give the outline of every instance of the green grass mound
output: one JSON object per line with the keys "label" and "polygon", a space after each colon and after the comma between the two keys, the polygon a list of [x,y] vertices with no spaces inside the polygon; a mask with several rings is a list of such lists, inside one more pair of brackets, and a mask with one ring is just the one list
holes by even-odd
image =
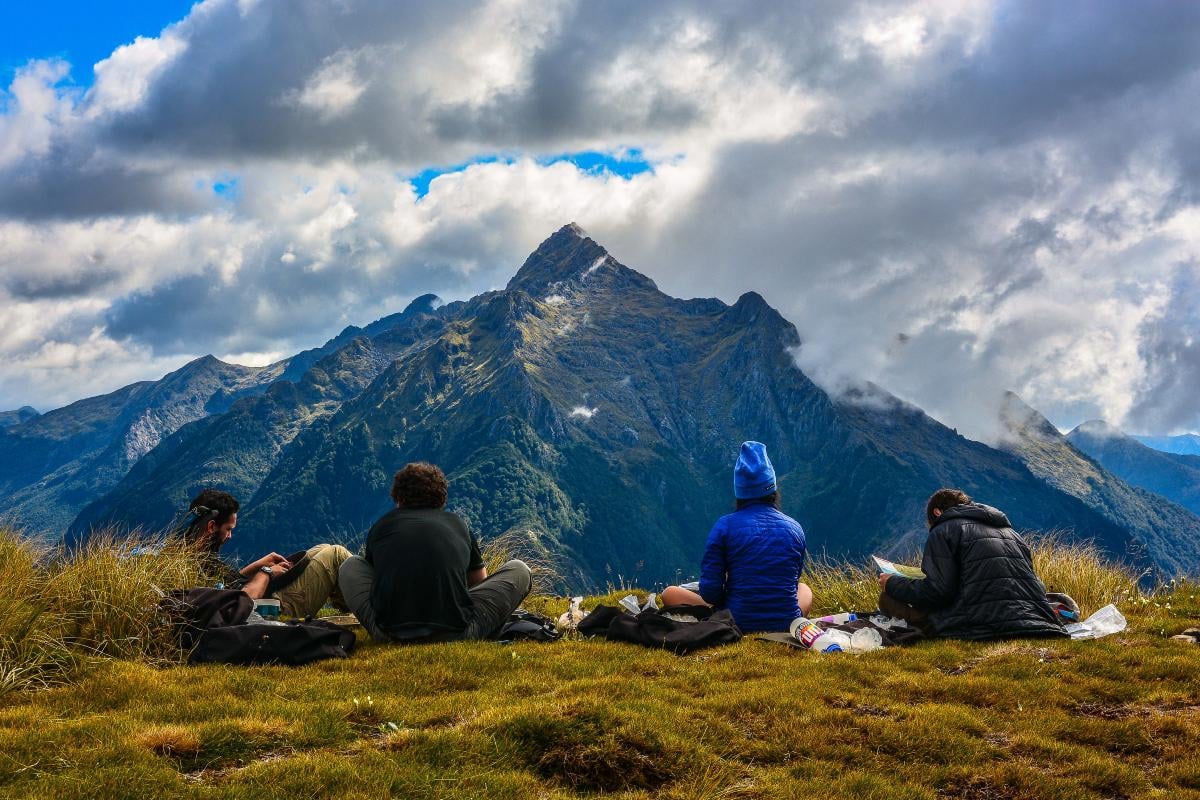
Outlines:
{"label": "green grass mound", "polygon": [[[188,574],[95,552],[87,570],[47,555],[0,562],[0,575],[23,583],[0,585],[0,600],[25,616],[0,622],[0,668],[16,677],[0,695],[0,798],[576,798],[870,798],[938,800],[949,798],[1200,798],[1200,648],[1169,637],[1200,622],[1197,585],[1177,582],[1156,592],[1138,593],[1132,577],[1084,548],[1064,548],[1051,542],[1038,545],[1039,568],[1050,587],[1076,595],[1087,613],[1114,598],[1131,622],[1128,631],[1097,641],[931,642],[861,655],[824,656],[753,640],[684,657],[605,641],[571,639],[555,644],[452,643],[403,647],[362,642],[353,657],[303,667],[182,666],[163,644],[141,603]],[[823,612],[872,598],[873,575],[826,564],[813,571]],[[540,596],[528,604],[555,615],[566,608],[566,599]],[[54,577],[73,569],[75,584],[68,593]],[[9,556],[25,545],[0,539]]]}

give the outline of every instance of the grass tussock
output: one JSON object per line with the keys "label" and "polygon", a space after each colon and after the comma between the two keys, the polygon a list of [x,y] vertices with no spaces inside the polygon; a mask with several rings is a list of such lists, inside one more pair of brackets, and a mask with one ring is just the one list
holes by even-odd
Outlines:
{"label": "grass tussock", "polygon": [[9,530],[0,530],[0,695],[13,691],[44,688],[71,680],[87,664],[108,658],[173,659],[179,655],[156,616],[156,605],[167,590],[203,584],[196,556],[181,545],[158,537],[138,536],[118,538],[114,535],[92,537],[88,544],[74,553],[50,547]]}
{"label": "grass tussock", "polygon": [[514,528],[484,543],[482,547],[482,553],[488,573],[492,574],[508,561],[518,559],[526,563],[530,568],[532,574],[534,595],[543,595],[552,591],[554,587],[562,584],[562,576],[557,563],[552,554],[547,551],[535,531]]}
{"label": "grass tussock", "polygon": [[1030,536],[1034,568],[1049,592],[1060,592],[1068,594],[1077,602],[1085,616],[1110,603],[1121,606],[1139,600],[1143,595],[1138,583],[1146,574],[1110,560],[1093,542],[1068,543],[1058,533]]}

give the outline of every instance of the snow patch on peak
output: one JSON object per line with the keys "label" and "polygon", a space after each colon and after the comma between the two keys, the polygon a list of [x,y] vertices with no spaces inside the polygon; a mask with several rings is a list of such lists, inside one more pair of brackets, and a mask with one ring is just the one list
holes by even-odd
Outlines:
{"label": "snow patch on peak", "polygon": [[561,305],[567,301],[566,297],[557,293],[549,295],[545,298],[545,303],[552,306],[556,306]]}
{"label": "snow patch on peak", "polygon": [[569,415],[571,417],[578,417],[589,420],[597,413],[598,409],[594,407],[590,408],[584,405],[574,406]]}
{"label": "snow patch on peak", "polygon": [[604,254],[596,259],[587,270],[583,273],[583,277],[587,277],[591,275],[595,272],[608,260],[609,256],[608,254]]}

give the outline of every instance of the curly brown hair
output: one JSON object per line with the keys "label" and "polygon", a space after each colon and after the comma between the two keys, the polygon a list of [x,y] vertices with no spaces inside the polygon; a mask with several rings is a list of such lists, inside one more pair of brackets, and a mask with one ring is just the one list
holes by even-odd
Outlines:
{"label": "curly brown hair", "polygon": [[448,494],[448,482],[443,472],[435,465],[425,462],[416,462],[408,464],[395,474],[390,496],[398,507],[410,509],[440,509],[446,505]]}
{"label": "curly brown hair", "polygon": [[963,490],[944,488],[935,492],[928,500],[926,510],[928,527],[932,528],[937,522],[939,518],[932,513],[937,510],[944,512],[950,508],[971,503],[971,499]]}

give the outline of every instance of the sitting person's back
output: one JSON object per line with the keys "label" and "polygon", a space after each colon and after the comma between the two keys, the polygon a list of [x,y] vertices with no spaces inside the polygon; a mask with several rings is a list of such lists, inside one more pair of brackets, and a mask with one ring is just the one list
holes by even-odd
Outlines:
{"label": "sitting person's back", "polygon": [[[395,639],[422,637],[438,632],[465,630],[471,616],[472,603],[464,576],[484,566],[479,549],[462,519],[442,509],[419,509],[395,508],[377,521],[368,534],[365,552],[366,560],[377,567],[371,597],[377,625]],[[378,569],[379,564],[387,565],[387,569]]]}
{"label": "sitting person's back", "polygon": [[749,441],[742,444],[734,469],[734,493],[737,510],[718,519],[709,533],[702,561],[699,594],[678,586],[666,587],[662,598],[668,605],[691,605],[706,604],[729,609],[738,627],[745,632],[786,632],[795,618],[807,614],[813,600],[810,588],[800,581],[806,554],[805,534],[799,523],[781,511],[776,475],[764,445],[758,442]]}
{"label": "sitting person's back", "polygon": [[800,525],[769,502],[756,502],[718,519],[711,533],[701,568],[700,595],[710,604],[727,607],[742,631],[786,631],[793,620],[802,614],[797,595],[798,586],[805,559],[805,537]]}
{"label": "sitting person's back", "polygon": [[378,641],[433,641],[492,638],[530,591],[532,583],[529,567],[519,560],[510,560],[489,577],[476,540],[461,517],[444,510],[448,494],[448,482],[440,469],[430,463],[411,463],[395,474],[391,495],[397,507],[379,519],[368,534],[363,557],[351,556],[341,567],[339,577],[347,603],[370,635]]}
{"label": "sitting person's back", "polygon": [[968,639],[986,639],[1025,636],[1064,636],[1065,632],[1046,598],[1045,588],[1034,572],[1030,548],[1012,528],[1007,517],[995,508],[970,501],[966,495],[956,490],[941,490],[931,498],[927,514],[931,527],[921,566],[927,577],[918,580],[889,575],[884,582],[880,609],[922,625],[931,635]]}

